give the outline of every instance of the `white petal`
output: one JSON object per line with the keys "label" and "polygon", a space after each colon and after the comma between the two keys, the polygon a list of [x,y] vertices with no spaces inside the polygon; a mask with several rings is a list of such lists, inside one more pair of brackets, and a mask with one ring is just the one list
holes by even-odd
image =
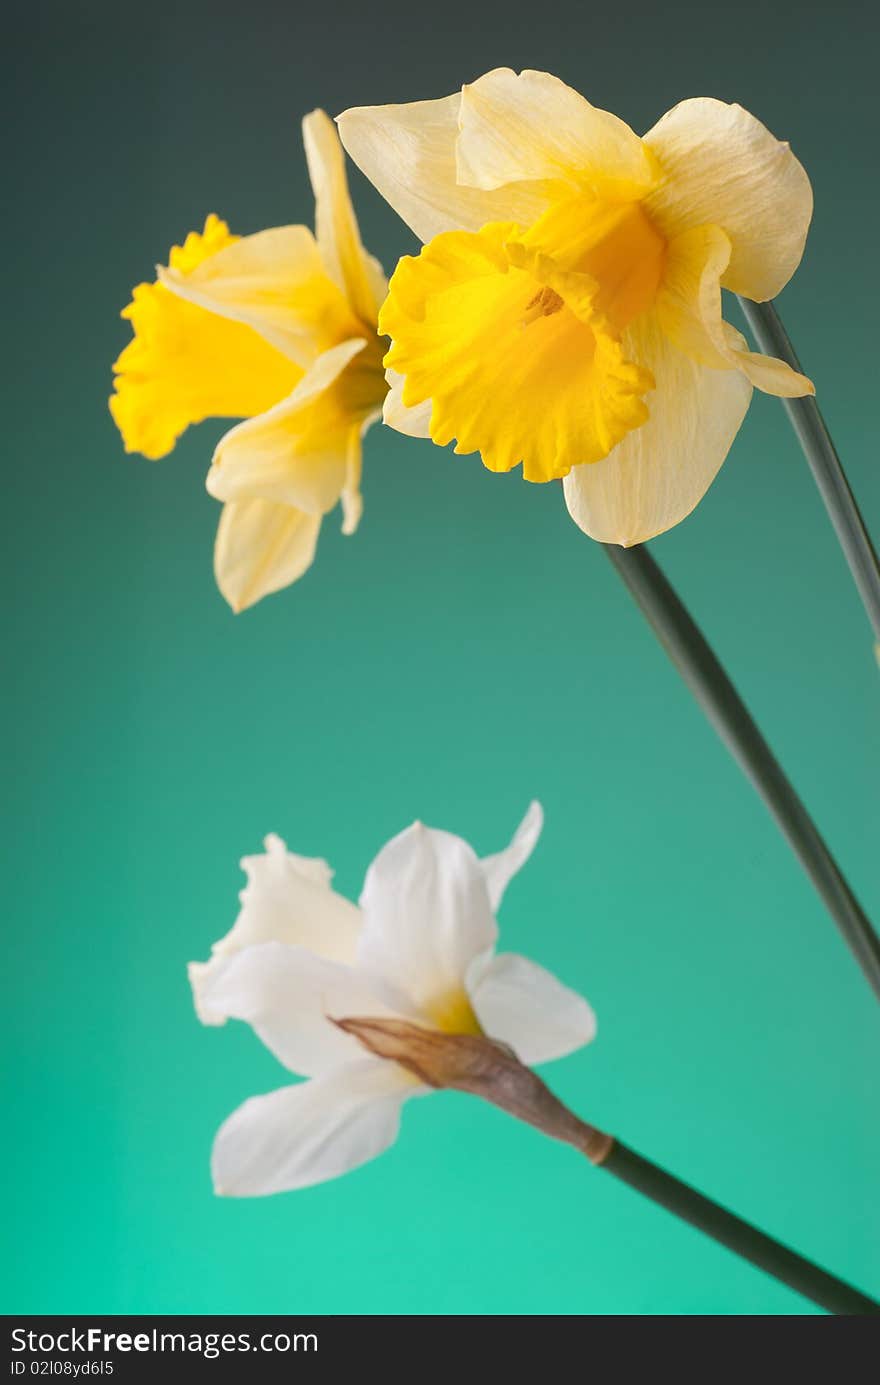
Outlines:
{"label": "white petal", "polygon": [[351,108],[337,118],[341,140],[350,157],[421,240],[426,242],[441,232],[457,229],[476,231],[489,221],[512,220],[527,227],[549,206],[548,190],[541,184],[520,183],[491,191],[457,185],[456,146],[462,97],[458,91],[448,97],[406,104]]}
{"label": "white petal", "polygon": [[647,200],[646,207],[668,238],[708,222],[722,227],[732,242],[732,256],[722,281],[724,287],[758,301],[769,299],[780,292],[800,263],[812,213],[813,199],[809,178],[787,144],[779,141],[745,109],[707,97],[682,101],[662,118],[643,139],[662,164],[666,179]]}
{"label": "white petal", "polygon": [[543,968],[523,957],[513,954],[499,954],[486,963],[477,962],[469,979],[468,990],[473,1008],[486,1034],[510,1045],[523,1063],[533,1065],[562,1057],[589,1043],[595,1037],[596,1025],[594,1013],[586,1001]]}
{"label": "white petal", "polygon": [[216,448],[206,483],[209,493],[224,502],[249,497],[273,501],[319,516],[336,506],[345,484],[351,435],[359,437],[361,420],[348,417],[326,394],[354,357],[365,348],[365,338],[351,338],[320,354],[288,397],[264,413],[243,421],[225,434]]}
{"label": "white petal", "polygon": [[217,960],[210,973],[201,978],[200,1001],[209,1014],[246,1021],[278,1059],[292,1071],[310,1076],[328,1071],[335,1066],[355,1059],[362,1051],[357,1040],[332,1023],[333,1018],[363,1017],[400,1018],[403,1012],[384,1004],[376,985],[355,968],[320,957],[305,948],[272,942],[250,946],[230,957]]}
{"label": "white petal", "polygon": [[625,199],[643,196],[657,181],[656,163],[631,128],[614,115],[593,106],[575,90],[548,73],[529,70],[519,73],[500,67],[463,88],[459,119],[460,132],[457,143],[457,175],[459,184],[489,190],[520,181],[558,180]]}
{"label": "white petal", "polygon": [[230,1116],[217,1133],[212,1154],[212,1172],[216,1193],[227,1196],[253,1196],[292,1190],[319,1183],[348,1172],[385,1151],[398,1137],[402,1102],[421,1090],[410,1075],[393,1063],[364,1059],[325,1076],[249,1099]]}
{"label": "white petal", "polygon": [[467,969],[474,957],[493,946],[498,934],[483,872],[472,848],[459,837],[417,823],[391,840],[380,852],[368,870],[360,902],[364,921],[357,951],[361,965],[394,983],[418,1005],[430,1012],[432,1003],[462,988]]}
{"label": "white petal", "polygon": [[241,910],[232,929],[213,946],[211,961],[189,965],[196,1009],[202,1022],[220,1024],[227,1016],[207,1004],[205,990],[223,960],[254,944],[273,941],[302,946],[334,962],[354,963],[361,916],[356,906],[331,889],[332,872],[324,860],[304,858],[287,851],[283,840],[272,834],[265,839],[266,853],[247,857],[240,862],[248,881],[240,896]]}
{"label": "white petal", "polygon": [[543,826],[543,811],[539,802],[533,800],[509,845],[500,852],[482,859],[481,865],[486,881],[492,911],[497,914],[506,888],[509,882],[528,860],[540,836]]}
{"label": "white petal", "polygon": [[647,423],[629,433],[603,461],[574,467],[564,481],[565,499],[572,518],[584,532],[598,541],[628,546],[643,542],[677,524],[693,510],[708,489],[721,466],[746,413],[751,396],[751,385],[739,370],[713,370],[699,364],[671,345],[649,315],[625,335],[627,355],[653,371],[657,388],[646,397],[650,413]]}
{"label": "white petal", "polygon": [[296,508],[260,498],[245,497],[225,504],[219,522],[214,551],[214,572],[219,589],[234,611],[240,612],[264,597],[289,585],[303,575],[313,562],[321,524],[321,516],[308,514]]}
{"label": "white petal", "polygon": [[416,406],[406,406],[403,402],[402,394],[405,377],[390,368],[385,373],[390,388],[383,405],[383,422],[400,433],[416,438],[429,439],[432,401],[427,400]]}
{"label": "white petal", "polygon": [[323,110],[315,110],[304,118],[302,125],[307,164],[316,202],[316,235],[321,257],[330,276],[344,292],[352,308],[365,324],[374,326],[379,308],[387,292],[387,283],[380,265],[364,250],[349,192],[343,153],[335,126]]}
{"label": "white petal", "polygon": [[307,367],[321,348],[350,334],[357,324],[343,291],[329,278],[313,235],[305,226],[287,226],[266,230],[234,241],[186,273],[158,266],[157,275],[164,287],[203,308],[255,328],[267,340],[303,367]]}

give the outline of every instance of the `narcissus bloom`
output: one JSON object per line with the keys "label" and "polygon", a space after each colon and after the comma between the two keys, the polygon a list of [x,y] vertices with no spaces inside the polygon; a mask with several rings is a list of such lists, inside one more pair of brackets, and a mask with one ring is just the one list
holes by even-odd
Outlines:
{"label": "narcissus bloom", "polygon": [[214,548],[218,587],[236,611],[295,581],[312,563],[323,515],[341,501],[344,533],[353,533],[360,518],[361,437],[380,412],[386,389],[375,322],[387,287],[380,265],[363,249],[347,186],[343,154],[333,124],[321,110],[303,120],[304,145],[316,201],[316,237],[304,226],[286,226],[239,238],[215,215],[171,251],[168,266],[157,268],[157,283],[138,285],[124,314],[136,333],[115,364],[115,391],[109,406],[128,450],[155,460],[168,454],[187,426],[211,417],[243,418],[218,444],[207,480],[208,492],[225,503]]}
{"label": "narcissus bloom", "polygon": [[588,1004],[540,967],[522,957],[498,952],[496,914],[508,882],[530,856],[543,824],[540,806],[533,803],[508,848],[481,861],[462,838],[416,824],[387,843],[369,868],[358,908],[332,890],[328,865],[289,854],[278,837],[267,837],[265,854],[243,860],[248,879],[236,925],[214,948],[210,962],[189,966],[196,1008],[203,1023],[220,1024],[230,1017],[245,1020],[287,1068],[309,1079],[246,1101],[219,1129],[211,1160],[216,1190],[225,1195],[255,1195],[299,1188],[340,1175],[381,1153],[397,1138],[403,1101],[430,1089],[411,1069],[387,1057],[374,1057],[354,1034],[390,1023],[389,1045],[414,1032],[423,1044],[445,1036],[488,1036],[510,1046],[524,1065],[564,1056],[593,1039],[596,1021]]}
{"label": "narcissus bloom", "polygon": [[642,137],[548,73],[498,69],[444,99],[348,110],[337,121],[346,150],[426,246],[397,265],[379,326],[393,341],[385,360],[393,387],[384,407],[387,423],[463,453],[479,452],[487,468],[505,472],[522,461],[524,476],[536,482],[563,477],[569,512],[584,531],[602,541],[631,545],[668,529],[694,509],[716,474],[747,411],[753,386],[784,397],[813,393],[812,383],[780,361],[751,352],[741,334],[722,320],[722,287],[759,301],[778,295],[800,262],[812,210],[811,184],[793,153],[741,107],[706,98],[683,101]]}

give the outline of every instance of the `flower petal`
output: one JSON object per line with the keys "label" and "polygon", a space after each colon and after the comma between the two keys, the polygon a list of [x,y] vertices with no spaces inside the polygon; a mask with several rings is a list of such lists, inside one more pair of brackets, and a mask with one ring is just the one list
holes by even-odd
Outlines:
{"label": "flower petal", "polygon": [[355,314],[369,327],[374,327],[379,307],[387,291],[387,283],[380,264],[364,250],[349,192],[343,152],[335,126],[323,110],[318,109],[303,118],[302,127],[307,163],[316,203],[316,238],[324,266],[332,279],[343,291]]}
{"label": "flower petal", "polygon": [[754,386],[774,395],[797,397],[815,393],[812,383],[781,360],[752,352],[741,334],[722,319],[721,282],[731,255],[731,242],[721,227],[706,225],[681,233],[669,243],[663,282],[656,304],[658,319],[665,333],[675,345],[699,363],[718,369],[740,368]]}
{"label": "flower petal", "polygon": [[699,363],[717,369],[730,369],[727,346],[722,333],[722,316],[721,279],[730,261],[731,241],[719,226],[705,225],[683,232],[668,242],[665,269],[656,305],[657,320],[664,333],[676,347]]}
{"label": "flower petal", "polygon": [[458,184],[489,191],[521,181],[559,180],[580,188],[588,188],[620,201],[643,196],[657,181],[656,163],[637,135],[617,116],[595,107],[571,87],[546,72],[527,70],[520,73],[500,67],[463,87],[459,117],[459,133],[456,150]]}
{"label": "flower petal", "polygon": [[430,429],[432,402],[428,399],[417,405],[408,408],[403,402],[403,389],[406,378],[390,368],[386,372],[389,390],[383,405],[383,422],[400,433],[417,438],[430,439]]}
{"label": "flower petal", "polygon": [[349,433],[345,464],[345,474],[340,498],[343,516],[342,531],[344,535],[351,535],[357,530],[363,511],[363,501],[361,489],[362,459],[362,432],[353,428]]}
{"label": "flower petal", "polygon": [[364,331],[341,290],[328,276],[312,233],[305,226],[287,226],[267,230],[234,241],[186,273],[173,267],[156,270],[161,283],[180,297],[234,321],[245,323],[258,331],[272,345],[306,369],[320,352]]}
{"label": "flower petal", "polygon": [[324,860],[301,857],[287,851],[285,843],[274,833],[265,838],[265,853],[243,858],[240,864],[248,880],[240,895],[241,909],[231,930],[212,947],[212,957],[207,963],[191,963],[189,970],[197,1013],[204,1024],[224,1023],[225,1014],[210,1007],[205,998],[206,985],[225,959],[250,946],[271,941],[301,946],[329,960],[342,963],[354,963],[361,920],[358,908],[331,888],[333,873]]}
{"label": "flower petal", "polygon": [[397,105],[351,108],[336,118],[341,140],[350,157],[421,240],[428,241],[441,232],[458,229],[477,231],[487,222],[510,219],[528,226],[549,205],[549,191],[544,184],[518,183],[491,192],[457,184],[456,151],[462,95],[458,92],[443,98]]}
{"label": "flower petal", "polygon": [[321,515],[311,515],[289,506],[260,498],[245,498],[225,504],[219,523],[214,550],[214,570],[219,590],[235,612],[240,612],[266,596],[291,584],[309,568],[314,558],[321,522]]}
{"label": "flower petal", "polygon": [[508,846],[499,852],[484,858],[480,862],[486,881],[492,912],[497,914],[508,883],[529,859],[540,836],[543,826],[543,811],[539,802],[533,800]]}
{"label": "flower petal", "polygon": [[263,415],[247,420],[229,431],[217,445],[206,483],[209,493],[224,501],[256,496],[301,510],[319,516],[335,506],[345,485],[352,437],[360,438],[360,418],[347,405],[344,388],[331,389],[347,366],[368,344],[361,336],[341,343],[320,355],[289,396]]}
{"label": "flower petal", "polygon": [[[178,296],[159,283],[141,284],[134,289],[132,301],[121,315],[132,323],[134,336],[115,362],[115,393],[110,402],[111,413],[121,433],[126,450],[157,459],[168,454],[186,427],[210,417],[242,418],[261,413],[289,394],[301,376],[300,368],[246,324],[219,315]],[[182,246],[172,247],[170,262],[177,272],[190,271],[234,242],[225,224],[212,214],[206,220],[204,233],[190,232]]]}
{"label": "flower petal", "polygon": [[645,541],[679,523],[700,501],[723,463],[748,408],[752,386],[738,370],[714,370],[700,365],[674,347],[664,336],[653,315],[647,315],[624,336],[626,349],[634,358],[652,368],[657,387],[648,400],[650,416],[647,422],[631,433],[602,461],[575,467],[564,480],[565,499],[572,518],[584,532],[598,541],[628,546]]}
{"label": "flower petal", "polygon": [[303,1188],[342,1175],[382,1153],[398,1138],[402,1101],[422,1091],[414,1078],[395,1064],[364,1058],[323,1077],[249,1099],[226,1120],[216,1135],[212,1157],[212,1172],[216,1193],[227,1196],[255,1196]]}
{"label": "flower petal", "polygon": [[730,358],[738,369],[742,371],[751,384],[765,393],[782,398],[796,398],[815,395],[815,386],[809,378],[793,369],[783,360],[751,351],[744,336],[728,323],[723,322],[722,327]]}
{"label": "flower petal", "polygon": [[274,942],[254,944],[225,958],[199,979],[198,1002],[215,1022],[233,1018],[249,1023],[266,1046],[291,1071],[311,1076],[358,1057],[357,1041],[331,1022],[336,1017],[411,1018],[409,1013],[385,1004],[380,987],[356,968],[328,960],[303,947]]}
{"label": "flower petal", "polygon": [[485,962],[477,961],[468,982],[468,991],[473,1008],[485,1033],[510,1045],[523,1064],[534,1065],[565,1056],[590,1042],[596,1034],[596,1018],[587,1001],[564,985],[547,970],[517,954],[500,954]]}
{"label": "flower petal", "polygon": [[394,983],[428,1015],[435,1009],[447,1011],[450,997],[463,992],[464,978],[473,958],[494,945],[498,933],[483,872],[473,849],[459,837],[415,823],[384,846],[368,869],[361,898],[363,925],[358,947],[359,964]]}
{"label": "flower petal", "polygon": [[742,108],[707,97],[679,102],[643,138],[658,159],[667,177],[646,202],[647,209],[668,238],[707,222],[721,226],[733,245],[730,262],[722,280],[724,287],[760,302],[779,294],[800,263],[812,214],[813,198],[808,176],[786,143],[779,142],[759,121]]}

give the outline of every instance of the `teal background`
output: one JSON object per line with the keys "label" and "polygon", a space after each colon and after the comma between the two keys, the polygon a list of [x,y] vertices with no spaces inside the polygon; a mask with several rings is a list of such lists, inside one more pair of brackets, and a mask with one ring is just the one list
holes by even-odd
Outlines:
{"label": "teal background", "polygon": [[[202,483],[220,424],[194,429],[163,464],[125,457],[106,408],[111,362],[129,335],[118,315],[136,281],[212,209],[242,232],[313,216],[297,126],[304,111],[443,94],[495,65],[547,67],[643,130],[679,98],[706,93],[741,102],[792,143],[814,180],[818,208],[805,262],[781,306],[871,522],[880,529],[876,404],[876,20],[856,4],[627,5],[446,3],[442,6],[182,3],[13,6],[9,42],[5,316],[4,729],[7,741],[4,1166],[5,1312],[809,1314],[809,1305],[532,1130],[465,1096],[444,1094],[406,1109],[402,1138],[388,1155],[344,1179],[293,1195],[241,1202],[214,1199],[207,1166],[214,1129],[245,1096],[282,1084],[284,1073],[245,1026],[203,1030],[193,1017],[184,967],[232,924],[242,879],[236,862],[275,829],[300,853],[327,856],[352,897],[379,845],[415,817],[460,832],[485,852],[506,842],[532,795],[545,803],[546,836],[502,908],[503,944],[533,956],[590,997],[600,1017],[596,1044],[544,1073],[575,1109],[862,1288],[879,1292],[877,1004],[775,827],[664,659],[603,554],[570,523],[557,486],[534,487],[376,428],[366,443],[364,523],[353,539],[326,522],[315,567],[299,585],[234,618],[213,586],[210,551],[218,510]],[[878,674],[863,613],[778,400],[757,398],[720,478],[693,518],[651,546],[716,645],[868,908],[878,917]],[[389,265],[414,242],[359,174],[352,181],[367,243]]]}

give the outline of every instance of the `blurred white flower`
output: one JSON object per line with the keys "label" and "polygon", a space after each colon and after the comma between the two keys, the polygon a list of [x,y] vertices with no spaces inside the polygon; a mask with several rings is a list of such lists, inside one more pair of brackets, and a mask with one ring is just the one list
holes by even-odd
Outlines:
{"label": "blurred white flower", "polygon": [[218,1194],[257,1195],[299,1188],[340,1175],[383,1152],[397,1138],[403,1101],[431,1089],[401,1063],[373,1055],[335,1020],[395,1021],[437,1034],[489,1037],[511,1047],[523,1064],[536,1064],[566,1055],[593,1039],[596,1021],[589,1005],[544,969],[520,956],[495,952],[498,934],[495,916],[508,882],[530,856],[542,828],[541,806],[533,802],[508,848],[481,861],[463,839],[416,823],[387,843],[369,868],[358,908],[333,891],[327,863],[294,856],[276,836],[266,838],[266,853],[242,861],[248,880],[236,925],[214,948],[210,961],[189,967],[197,1013],[204,1023],[219,1024],[231,1017],[247,1021],[285,1067],[310,1079],[246,1101],[221,1127],[215,1141],[211,1168]]}

